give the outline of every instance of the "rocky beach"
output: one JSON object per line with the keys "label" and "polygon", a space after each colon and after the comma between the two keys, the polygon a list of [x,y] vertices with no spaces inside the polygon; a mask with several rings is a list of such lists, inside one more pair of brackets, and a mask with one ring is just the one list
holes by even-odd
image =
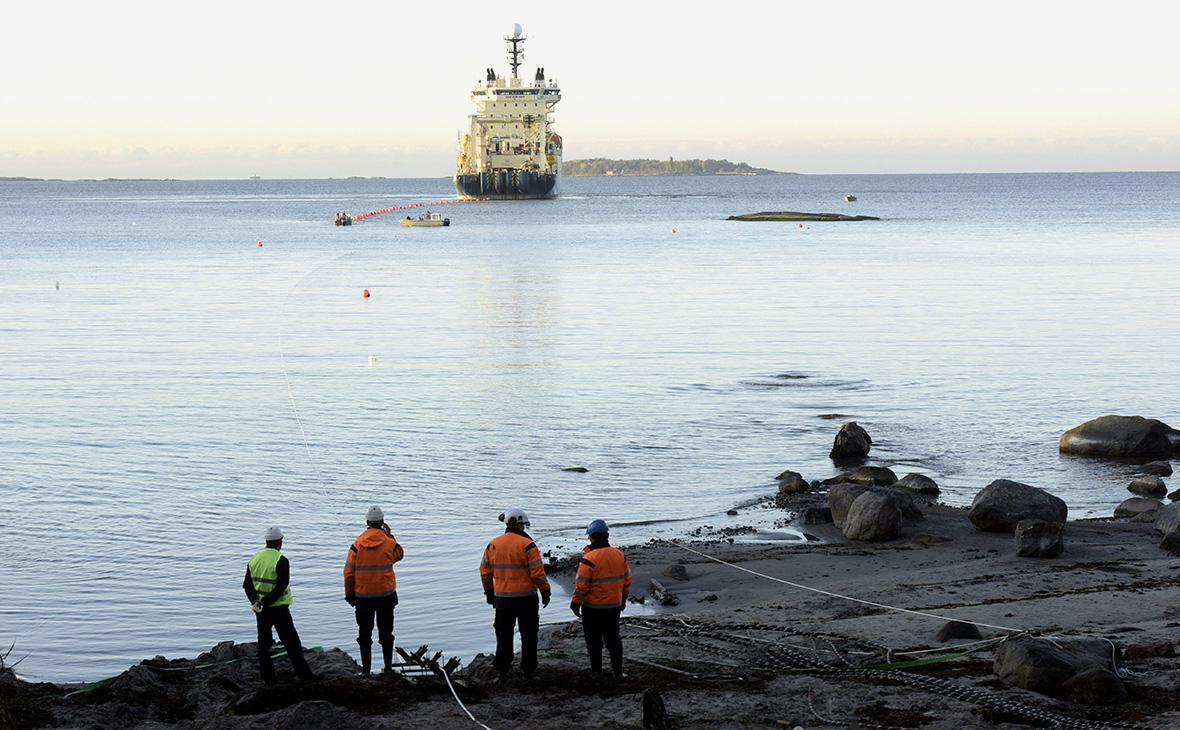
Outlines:
{"label": "rocky beach", "polygon": [[[1061,452],[1080,449],[1095,458],[1133,459],[1144,475],[1133,482],[1117,517],[1069,520],[1066,503],[1038,488],[1000,477],[980,491],[970,509],[942,505],[935,481],[919,473],[899,477],[885,464],[872,461],[872,437],[855,423],[843,424],[830,455],[840,474],[819,482],[789,469],[778,475],[779,492],[737,511],[737,521],[720,528],[703,524],[683,540],[656,540],[626,549],[636,576],[631,598],[638,604],[623,621],[628,673],[621,681],[589,673],[579,626],[572,621],[543,629],[541,672],[500,687],[485,655],[460,668],[451,665],[455,696],[431,651],[423,652],[413,677],[362,678],[356,663],[339,649],[309,651],[308,662],[323,680],[299,684],[279,660],[279,684],[267,687],[259,682],[252,644],[226,642],[191,660],[155,657],[107,681],[83,686],[27,683],[9,667],[0,670],[0,728],[65,727],[475,727],[456,697],[487,727],[713,728],[960,727],[1167,728],[1180,724],[1180,609],[1176,605],[1180,566],[1171,550],[1180,542],[1180,505],[1143,495],[1164,496],[1180,434],[1158,420],[1107,415],[1062,434]],[[804,539],[743,524],[743,515],[801,529]],[[552,580],[569,587],[573,560],[558,558],[549,567]]]}

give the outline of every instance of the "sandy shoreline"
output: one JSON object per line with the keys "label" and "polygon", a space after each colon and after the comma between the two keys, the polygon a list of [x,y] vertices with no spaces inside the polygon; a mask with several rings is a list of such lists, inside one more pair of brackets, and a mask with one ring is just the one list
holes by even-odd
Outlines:
{"label": "sandy shoreline", "polygon": [[[942,620],[876,608],[778,583],[696,555],[683,545],[752,571],[836,593],[946,617],[1059,636],[1107,637],[1119,648],[1180,640],[1179,563],[1158,547],[1151,524],[1112,519],[1068,522],[1063,555],[1049,560],[1017,557],[1010,534],[978,532],[962,509],[926,503],[923,520],[906,521],[900,539],[882,543],[850,543],[830,524],[801,528],[823,542],[752,543],[723,536],[683,543],[659,541],[627,549],[636,577],[633,594],[646,592],[654,577],[677,596],[679,605],[629,617],[625,633],[628,677],[618,682],[589,675],[579,626],[573,622],[543,628],[541,677],[496,689],[485,657],[460,671],[458,691],[475,717],[493,727],[640,727],[644,689],[657,689],[676,727],[950,727],[1037,724],[994,709],[1012,703],[1100,724],[1161,728],[1180,726],[1180,660],[1163,657],[1126,661],[1128,701],[1110,706],[1085,705],[1006,686],[993,674],[991,649],[905,671],[985,694],[996,702],[992,708],[948,696],[948,687],[915,687],[884,676],[791,671],[786,666],[768,667],[763,641],[837,667],[945,656],[964,640],[937,641]],[[0,727],[124,726],[278,727],[346,725],[358,727],[472,726],[443,682],[372,681],[355,677],[356,664],[338,649],[309,656],[313,668],[327,678],[316,685],[261,686],[249,645],[225,648],[205,658],[231,661],[197,671],[168,672],[191,665],[179,662],[131,670],[111,685],[65,700],[65,688],[0,678]],[[982,628],[982,639],[1004,636],[1003,630]],[[557,567],[553,580],[568,583],[571,575]]]}

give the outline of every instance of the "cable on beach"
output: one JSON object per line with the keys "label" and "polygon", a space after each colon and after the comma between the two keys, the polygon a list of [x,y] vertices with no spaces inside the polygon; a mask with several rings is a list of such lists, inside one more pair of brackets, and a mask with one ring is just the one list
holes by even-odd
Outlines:
{"label": "cable on beach", "polygon": [[456,702],[471,721],[485,730],[493,730],[489,726],[483,723],[476,718],[465,705],[460,698],[451,680],[448,672],[443,667],[438,667],[439,672],[446,681],[447,685],[451,692]]}
{"label": "cable on beach", "polygon": [[1007,627],[959,618],[955,618],[926,612],[898,607],[832,592],[779,578],[734,564],[694,549],[675,541],[670,541],[677,547],[712,561],[749,574],[804,590],[844,600],[887,610],[921,616],[946,621],[955,621],[971,624],[975,626],[999,630],[1011,633],[1026,633],[1025,629]]}

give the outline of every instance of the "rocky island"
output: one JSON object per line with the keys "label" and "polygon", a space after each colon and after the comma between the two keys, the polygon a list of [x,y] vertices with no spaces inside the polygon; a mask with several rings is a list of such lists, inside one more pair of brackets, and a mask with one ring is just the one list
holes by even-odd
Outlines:
{"label": "rocky island", "polygon": [[747,176],[797,174],[781,172],[763,168],[752,167],[746,163],[734,163],[727,160],[703,159],[680,160],[630,159],[589,158],[580,160],[571,160],[563,163],[562,173],[568,176],[695,176],[732,175]]}
{"label": "rocky island", "polygon": [[809,221],[827,222],[850,221],[879,221],[880,217],[861,215],[849,215],[830,213],[817,213],[786,211],[779,212],[765,212],[736,215],[729,216],[726,220],[735,221],[772,222],[800,222]]}

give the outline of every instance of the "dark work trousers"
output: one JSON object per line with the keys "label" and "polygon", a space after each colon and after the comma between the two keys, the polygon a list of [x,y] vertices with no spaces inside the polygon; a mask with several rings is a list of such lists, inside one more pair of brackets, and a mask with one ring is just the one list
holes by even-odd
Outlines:
{"label": "dark work trousers", "polygon": [[537,668],[537,649],[539,622],[539,600],[535,595],[531,597],[496,599],[494,627],[496,636],[496,654],[493,664],[500,674],[507,674],[512,666],[513,658],[513,639],[514,627],[518,624],[521,638],[521,670],[527,676],[531,676]]}
{"label": "dark work trousers", "polygon": [[269,684],[275,680],[275,671],[270,654],[273,644],[272,627],[282,642],[297,676],[303,679],[310,679],[313,675],[303,656],[303,651],[299,636],[294,625],[288,606],[265,607],[260,613],[256,614],[258,641],[258,661],[262,679]]}
{"label": "dark work trousers", "polygon": [[367,671],[371,668],[371,655],[372,633],[375,622],[378,632],[378,641],[382,648],[384,665],[384,669],[391,670],[394,641],[394,609],[396,602],[394,595],[380,598],[360,598],[356,600],[355,612],[358,629],[357,641],[360,648],[362,659],[362,668]]}
{"label": "dark work trousers", "polygon": [[602,666],[602,648],[605,643],[609,652],[612,670],[615,675],[622,675],[622,644],[619,631],[620,609],[597,609],[584,606],[581,611],[583,631],[588,651],[592,671],[600,673]]}

